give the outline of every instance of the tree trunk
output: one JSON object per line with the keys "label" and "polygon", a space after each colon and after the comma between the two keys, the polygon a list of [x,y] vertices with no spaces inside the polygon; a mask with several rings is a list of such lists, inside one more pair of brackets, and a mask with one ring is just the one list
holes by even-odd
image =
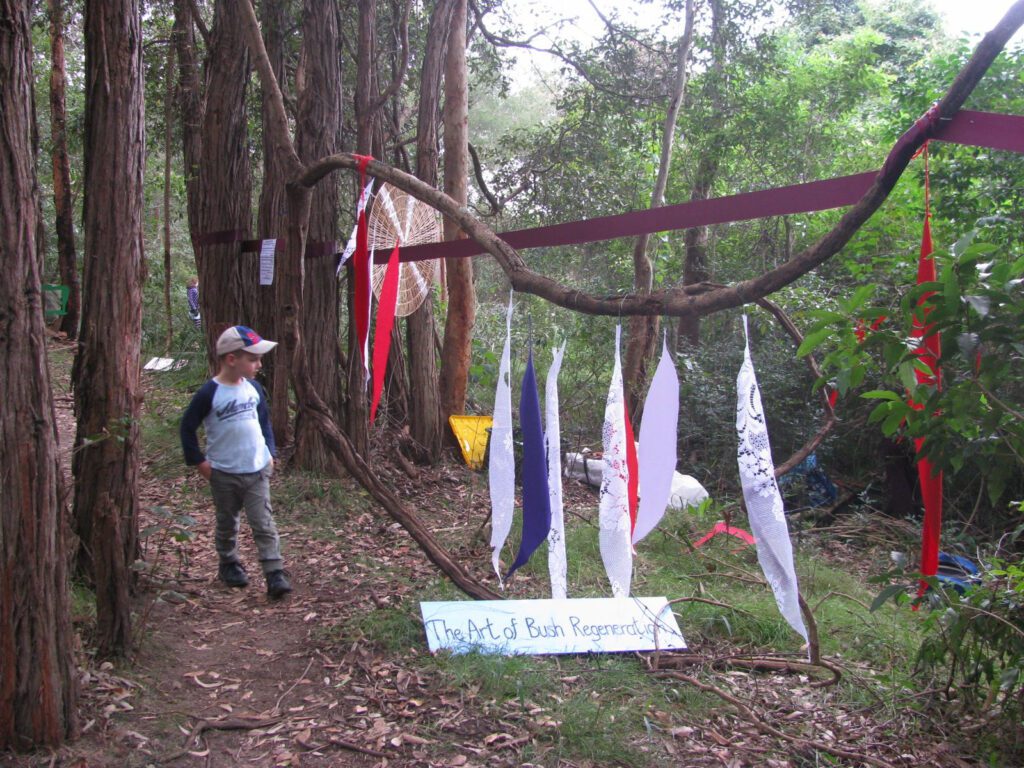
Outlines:
{"label": "tree trunk", "polygon": [[[277,238],[280,245],[284,243],[286,204],[285,184],[286,176],[279,154],[275,151],[270,137],[269,120],[269,105],[263,100],[261,106],[263,161],[263,176],[259,202],[257,231],[260,238]],[[271,419],[273,431],[279,447],[292,442],[289,400],[289,367],[286,355],[271,355],[264,358],[262,376],[266,381],[271,397]],[[291,22],[285,4],[279,0],[262,0],[261,5],[261,27],[270,64],[279,83],[285,84],[285,32]],[[258,315],[255,322],[260,335],[276,340],[279,334],[278,309],[283,299],[279,296],[281,247],[275,257],[274,282],[269,286],[258,286]]]}
{"label": "tree trunk", "polygon": [[[375,32],[376,16],[374,0],[358,0],[357,66],[355,90],[356,152],[367,156],[372,150],[374,117],[376,110],[375,103],[377,92],[374,68],[375,56]],[[349,366],[346,385],[346,431],[356,452],[362,456],[368,455],[369,445],[368,423],[369,409],[363,352],[359,347],[355,330],[355,317],[353,269],[350,261],[347,273],[346,290],[346,301],[349,318],[347,340]],[[357,189],[355,198],[357,202],[362,191]]]}
{"label": "tree trunk", "polygon": [[[418,451],[417,460],[433,464],[440,457],[441,441],[441,407],[438,389],[437,362],[434,345],[435,331],[432,300],[427,299],[407,320],[408,366],[410,381],[410,434]],[[437,0],[430,21],[422,66],[417,125],[416,175],[421,181],[436,187],[438,176],[438,126],[440,111],[440,92],[447,38],[452,26],[452,15],[458,0]]]}
{"label": "tree trunk", "polygon": [[[200,284],[200,302],[208,346],[208,358],[211,371],[216,369],[215,340],[226,327],[238,324],[253,326],[257,315],[258,254],[240,254],[239,241],[250,231],[252,186],[247,134],[246,93],[249,72],[249,57],[240,29],[240,3],[250,0],[217,0],[206,68],[207,87],[202,126],[202,157],[199,170],[200,207],[197,259]],[[235,234],[215,243],[203,239],[221,231]]]}
{"label": "tree trunk", "polygon": [[[723,76],[725,55],[723,35],[724,13],[721,0],[710,0],[711,20],[711,62],[708,85],[712,107],[712,115],[717,115],[722,109],[722,88],[720,80]],[[703,226],[686,230],[684,237],[685,249],[683,283],[684,287],[707,281],[710,277],[708,254],[709,227]],[[710,133],[712,140],[700,156],[690,196],[691,201],[708,199],[719,165],[719,142],[716,131],[713,127]],[[700,316],[693,315],[679,319],[677,337],[693,347],[700,345]]]}
{"label": "tree trunk", "polygon": [[170,215],[171,207],[171,165],[173,132],[172,127],[173,105],[175,92],[174,45],[168,45],[165,78],[164,147],[163,228],[164,274],[164,298],[166,323],[165,354],[169,356],[173,342],[173,315],[171,297],[172,263]]}
{"label": "tree trunk", "polygon": [[[448,259],[445,272],[448,291],[448,305],[441,359],[440,385],[442,430],[450,415],[464,414],[476,307],[472,265],[472,259]],[[445,64],[445,99],[443,112],[444,134],[444,187],[447,194],[463,206],[468,203],[468,81],[466,61],[467,0],[457,0],[452,15]],[[465,235],[456,223],[444,217],[444,240],[463,239]]]}
{"label": "tree trunk", "polygon": [[57,435],[47,360],[41,289],[42,258],[35,241],[38,190],[35,177],[32,138],[33,88],[29,3],[0,0],[0,131],[0,256],[4,279],[0,281],[0,403],[0,464],[6,477],[0,483],[0,660],[0,750],[56,747],[77,733],[77,680],[72,653],[73,634],[69,618],[66,547],[67,518],[57,453]]}
{"label": "tree trunk", "polygon": [[[684,97],[687,80],[687,63],[692,44],[694,21],[694,1],[687,0],[684,33],[678,44],[675,76],[664,123],[658,172],[652,194],[650,208],[663,207],[668,174],[671,166],[677,117]],[[629,339],[626,350],[623,376],[627,407],[635,422],[640,419],[641,391],[647,379],[648,367],[654,353],[659,324],[658,316],[636,316],[629,319]],[[653,288],[653,265],[647,253],[649,234],[638,237],[634,250],[634,290],[639,293],[649,294]]]}
{"label": "tree trunk", "polygon": [[[708,280],[710,276],[708,257],[709,228],[704,226],[687,229],[684,236],[685,256],[683,282],[684,286],[694,285]],[[701,156],[691,192],[691,201],[704,200],[709,197],[712,185],[718,169],[718,158],[710,152]],[[680,318],[678,325],[678,338],[693,347],[700,345],[700,329],[701,321],[699,315]]]}
{"label": "tree trunk", "polygon": [[66,313],[62,319],[60,327],[70,340],[77,338],[81,306],[81,294],[75,242],[73,203],[70,179],[70,168],[67,148],[65,94],[66,80],[62,0],[48,0],[48,9],[50,17],[51,65],[49,98],[50,108],[55,224],[58,252],[58,264],[61,283],[69,288]]}
{"label": "tree trunk", "polygon": [[[339,198],[338,179],[332,175],[316,186],[312,194],[307,240],[311,245],[304,255],[303,314],[302,318],[307,370],[312,384],[335,420],[340,416],[341,379],[337,351],[340,343],[338,310],[339,294],[335,260]],[[309,162],[339,151],[342,114],[342,91],[337,20],[333,0],[305,0],[303,19],[303,47],[300,65],[296,147],[301,162]],[[322,432],[300,414],[296,429],[296,463],[301,468],[336,475],[342,472],[341,464],[325,444]]]}
{"label": "tree trunk", "polygon": [[177,90],[183,153],[183,163],[186,187],[187,215],[194,253],[198,251],[195,238],[200,232],[200,203],[199,170],[202,160],[201,154],[202,138],[201,130],[204,105],[198,70],[195,34],[189,0],[174,0],[174,21],[172,35],[178,66],[178,79]]}
{"label": "tree trunk", "polygon": [[144,279],[143,229],[144,123],[140,0],[87,0],[85,8],[86,67],[84,308],[79,351],[74,365],[75,405],[78,420],[73,467],[75,478],[75,518],[95,585],[97,608],[97,644],[101,656],[125,654],[131,646],[131,567],[136,558],[138,501],[137,490],[140,389],[141,289]]}

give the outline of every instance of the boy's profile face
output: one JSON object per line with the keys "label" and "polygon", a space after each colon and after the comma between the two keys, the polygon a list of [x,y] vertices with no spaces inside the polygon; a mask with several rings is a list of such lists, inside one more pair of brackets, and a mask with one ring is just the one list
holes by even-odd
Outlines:
{"label": "boy's profile face", "polygon": [[240,377],[252,379],[262,367],[261,359],[262,355],[254,354],[244,351],[239,351],[226,354],[223,359],[223,365],[226,370],[235,377]]}

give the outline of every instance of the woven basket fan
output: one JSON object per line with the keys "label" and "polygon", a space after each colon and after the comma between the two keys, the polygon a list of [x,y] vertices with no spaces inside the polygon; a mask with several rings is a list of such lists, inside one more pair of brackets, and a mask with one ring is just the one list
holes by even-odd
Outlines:
{"label": "woven basket fan", "polygon": [[[378,190],[368,221],[369,247],[375,251],[391,252],[397,241],[402,247],[440,240],[440,224],[439,215],[434,209],[386,183]],[[404,317],[415,311],[429,295],[436,272],[436,260],[400,263],[398,298],[396,317]],[[372,284],[374,293],[379,301],[386,270],[386,264],[373,264]]]}

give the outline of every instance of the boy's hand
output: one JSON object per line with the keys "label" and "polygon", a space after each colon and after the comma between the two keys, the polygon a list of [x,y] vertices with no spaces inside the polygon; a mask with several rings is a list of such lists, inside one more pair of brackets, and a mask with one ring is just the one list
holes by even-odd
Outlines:
{"label": "boy's hand", "polygon": [[197,465],[197,469],[201,476],[206,479],[209,480],[211,476],[212,470],[211,466],[208,460],[204,460],[203,462]]}

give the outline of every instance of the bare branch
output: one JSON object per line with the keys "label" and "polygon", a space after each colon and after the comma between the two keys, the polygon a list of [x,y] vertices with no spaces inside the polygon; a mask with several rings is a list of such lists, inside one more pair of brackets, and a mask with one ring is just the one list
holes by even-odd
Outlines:
{"label": "bare branch", "polygon": [[408,66],[409,56],[408,19],[412,0],[406,0],[399,26],[401,53],[398,70],[391,81],[380,94],[370,107],[370,114],[374,113],[396,94],[404,81]]}
{"label": "bare branch", "polygon": [[[677,317],[703,316],[756,301],[792,283],[839,252],[859,229],[884,202],[916,152],[935,132],[940,121],[951,119],[1011,37],[1024,22],[1024,0],[1018,0],[994,29],[984,37],[941,101],[897,141],[868,191],[822,239],[780,266],[753,279],[723,287],[702,283],[662,290],[643,295],[631,293],[602,297],[584,293],[531,270],[517,252],[474,216],[468,208],[459,205],[445,194],[387,165],[374,161],[367,168],[368,173],[399,188],[450,217],[502,267],[515,290],[536,295],[562,307],[593,315],[663,315]],[[311,164],[299,180],[300,185],[310,186],[332,170],[342,168],[357,170],[358,162],[352,154],[338,154]]]}
{"label": "bare branch", "polygon": [[474,175],[481,192],[488,201],[490,208],[490,215],[495,215],[500,212],[501,207],[497,199],[487,185],[483,175],[481,163],[477,149],[469,142],[468,150],[473,163]]}

